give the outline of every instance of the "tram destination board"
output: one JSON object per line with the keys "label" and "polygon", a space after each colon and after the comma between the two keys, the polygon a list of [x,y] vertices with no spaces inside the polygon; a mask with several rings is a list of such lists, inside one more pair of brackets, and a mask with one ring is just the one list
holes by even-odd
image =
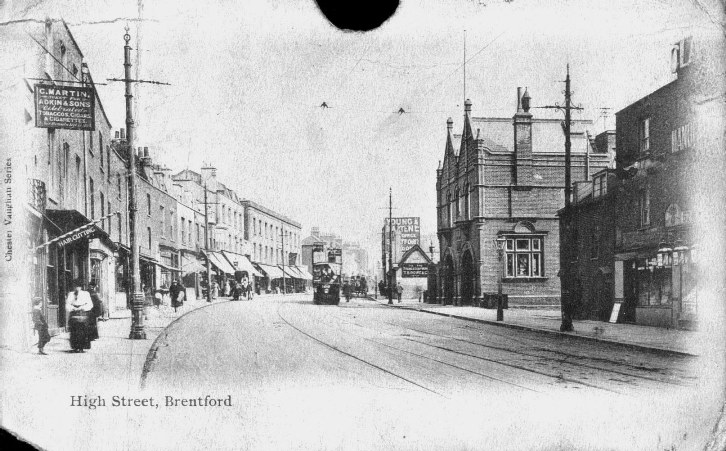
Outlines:
{"label": "tram destination board", "polygon": [[45,84],[36,84],[34,88],[35,108],[35,127],[40,128],[46,128],[95,131],[95,97],[93,88],[87,87],[52,86]]}

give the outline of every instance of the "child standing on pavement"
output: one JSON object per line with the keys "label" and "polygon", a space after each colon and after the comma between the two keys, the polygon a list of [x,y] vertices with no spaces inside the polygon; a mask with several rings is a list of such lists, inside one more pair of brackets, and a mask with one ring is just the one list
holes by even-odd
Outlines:
{"label": "child standing on pavement", "polygon": [[38,354],[43,355],[47,355],[43,350],[45,345],[50,341],[51,337],[49,333],[46,319],[42,311],[42,298],[35,298],[33,302],[33,307],[32,316],[34,325],[34,329],[38,331]]}

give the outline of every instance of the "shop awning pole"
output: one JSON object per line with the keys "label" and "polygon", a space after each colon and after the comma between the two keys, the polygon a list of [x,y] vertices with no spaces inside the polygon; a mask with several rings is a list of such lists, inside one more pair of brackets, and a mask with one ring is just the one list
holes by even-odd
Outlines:
{"label": "shop awning pole", "polygon": [[79,232],[81,230],[87,228],[112,216],[116,215],[120,215],[119,211],[112,213],[93,221],[86,224],[66,233],[34,248],[33,252],[37,252],[39,250],[67,237]]}

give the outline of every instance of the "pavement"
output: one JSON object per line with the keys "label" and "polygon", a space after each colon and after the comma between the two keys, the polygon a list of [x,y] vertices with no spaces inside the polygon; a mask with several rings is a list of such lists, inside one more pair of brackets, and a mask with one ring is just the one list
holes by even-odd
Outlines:
{"label": "pavement", "polygon": [[[403,299],[399,304],[395,299],[391,307],[413,309],[427,313],[522,330],[534,331],[586,340],[604,342],[642,350],[665,353],[696,356],[701,355],[707,343],[707,336],[697,331],[681,330],[639,325],[613,323],[589,320],[573,320],[574,332],[560,332],[561,314],[559,307],[548,306],[521,308],[511,307],[504,310],[504,321],[500,322],[496,321],[496,309],[489,309],[470,306],[457,306],[421,303],[418,299]],[[387,305],[388,299],[378,296],[374,301]]]}

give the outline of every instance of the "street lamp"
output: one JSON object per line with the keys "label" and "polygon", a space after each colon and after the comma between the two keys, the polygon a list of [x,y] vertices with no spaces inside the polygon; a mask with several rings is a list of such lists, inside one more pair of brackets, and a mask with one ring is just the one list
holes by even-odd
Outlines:
{"label": "street lamp", "polygon": [[493,240],[496,249],[498,254],[499,268],[498,290],[497,309],[497,321],[503,321],[503,311],[502,298],[503,296],[502,291],[503,267],[502,262],[506,240],[501,234],[499,237]]}

